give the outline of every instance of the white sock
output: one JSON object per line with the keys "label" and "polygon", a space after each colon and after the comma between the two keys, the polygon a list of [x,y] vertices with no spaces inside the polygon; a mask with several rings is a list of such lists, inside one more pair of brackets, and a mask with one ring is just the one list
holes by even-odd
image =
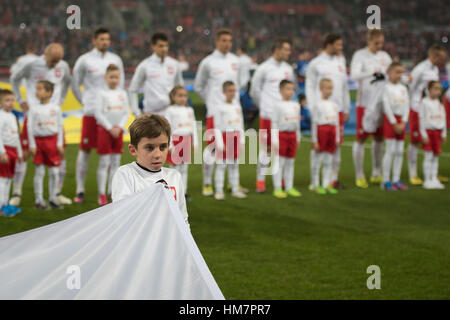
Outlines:
{"label": "white sock", "polygon": [[403,161],[404,143],[404,141],[398,140],[397,142],[396,140],[396,145],[394,158],[393,165],[393,182],[397,182],[400,181],[401,174]]}
{"label": "white sock", "polygon": [[215,192],[218,193],[223,193],[224,184],[225,176],[226,164],[222,163],[218,163],[216,164],[215,181]]}
{"label": "white sock", "polygon": [[260,149],[258,157],[257,170],[257,181],[265,181],[266,176],[264,173],[268,168],[269,167],[267,163],[266,165],[265,163],[270,161],[270,153],[267,153],[261,150]]}
{"label": "white sock", "polygon": [[45,174],[45,166],[43,165],[37,165],[35,166],[34,187],[35,199],[35,203],[42,203],[44,202],[43,195],[43,185]]}
{"label": "white sock", "polygon": [[437,155],[433,155],[432,161],[431,172],[431,179],[434,181],[438,180],[438,172],[439,160],[439,156]]}
{"label": "white sock", "polygon": [[383,183],[391,181],[390,177],[392,162],[394,156],[396,151],[396,143],[395,139],[386,139],[386,148],[385,153],[383,159],[382,172],[383,170]]}
{"label": "white sock", "polygon": [[49,197],[50,201],[56,202],[56,198],[58,193],[59,179],[60,175],[60,168],[58,167],[50,167],[48,168],[49,176],[48,184],[49,192]]}
{"label": "white sock", "polygon": [[294,176],[294,168],[295,158],[287,158],[285,159],[284,172],[285,190],[289,190],[293,188]]}
{"label": "white sock", "polygon": [[418,152],[418,148],[415,144],[410,143],[407,150],[407,158],[409,175],[410,179],[418,176],[417,171],[417,162]]}
{"label": "white sock", "polygon": [[6,195],[7,181],[9,179],[2,177],[0,177],[0,207],[7,205],[7,198],[4,196]]}
{"label": "white sock", "polygon": [[88,162],[90,153],[80,150],[79,150],[76,162],[76,193],[84,193],[85,189],[85,183],[86,175],[88,167]]}
{"label": "white sock", "polygon": [[383,141],[379,141],[373,140],[372,143],[372,160],[373,158],[372,175],[374,177],[379,177],[381,174],[381,170],[383,158]]}
{"label": "white sock", "polygon": [[24,161],[21,163],[16,162],[15,173],[14,172],[13,185],[13,194],[16,194],[20,196],[22,195],[22,188],[25,176],[26,175],[27,163],[28,162]]}
{"label": "white sock", "polygon": [[336,148],[334,155],[333,153],[332,169],[331,182],[338,181],[338,178],[341,161],[341,152],[339,144]]}
{"label": "white sock", "polygon": [[432,180],[432,167],[433,153],[429,151],[425,151],[424,153],[423,170],[425,182],[431,182]]}
{"label": "white sock", "polygon": [[285,162],[286,158],[281,156],[277,156],[278,158],[278,162],[279,164],[278,169],[272,176],[274,190],[277,190],[282,188],[282,182],[283,172],[285,169]]}
{"label": "white sock", "polygon": [[59,176],[57,188],[57,194],[58,194],[62,193],[62,189],[63,187],[66,174],[66,161],[65,159],[61,161],[61,164],[59,168]]}
{"label": "white sock", "polygon": [[361,143],[357,141],[356,140],[353,144],[352,153],[353,151],[353,158],[355,169],[356,179],[365,178],[363,169],[364,159],[364,151],[365,151],[364,147],[364,143]]}
{"label": "white sock", "polygon": [[11,178],[7,178],[6,184],[5,188],[6,187],[4,191],[5,192],[4,194],[4,198],[7,205],[9,203],[9,199],[11,186],[12,180]]}
{"label": "white sock", "polygon": [[326,152],[323,152],[321,157],[323,162],[322,181],[322,187],[325,188],[329,187],[329,186],[333,180],[332,181],[333,175],[333,159],[334,155],[330,153]]}
{"label": "white sock", "polygon": [[311,185],[316,186],[320,185],[319,184],[318,174],[320,169],[321,161],[317,155],[316,151],[312,148],[310,151],[310,176],[311,174],[310,180]]}
{"label": "white sock", "polygon": [[238,163],[234,163],[232,164],[228,164],[228,179],[230,183],[232,188],[232,192],[236,192],[239,191],[239,165]]}
{"label": "white sock", "polygon": [[106,190],[106,184],[108,172],[111,161],[111,157],[110,153],[105,155],[99,155],[99,161],[97,170],[97,174],[98,194],[100,195],[105,194]]}
{"label": "white sock", "polygon": [[112,192],[111,187],[112,189],[112,180],[117,170],[120,166],[121,156],[121,154],[111,154],[110,157],[110,163],[108,175],[108,194],[111,194]]}
{"label": "white sock", "polygon": [[214,164],[209,164],[203,163],[203,185],[212,185],[212,181],[214,168]]}

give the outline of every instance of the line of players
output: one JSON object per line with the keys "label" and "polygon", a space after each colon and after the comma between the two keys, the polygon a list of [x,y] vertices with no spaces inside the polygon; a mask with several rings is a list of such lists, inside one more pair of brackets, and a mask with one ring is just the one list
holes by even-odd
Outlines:
{"label": "line of players", "polygon": [[[90,151],[103,143],[98,143],[99,137],[111,136],[117,140],[120,131],[115,125],[99,134],[95,113],[100,104],[100,90],[106,89],[105,72],[109,65],[116,65],[119,78],[118,88],[124,89],[124,68],[120,57],[108,51],[110,44],[110,35],[108,29],[98,28],[93,37],[94,49],[83,55],[76,61],[71,79],[69,66],[63,59],[64,51],[60,44],[50,44],[41,57],[27,55],[12,68],[11,81],[16,98],[25,113],[40,102],[36,94],[37,81],[47,80],[54,84],[54,91],[49,102],[61,106],[71,83],[74,94],[83,105],[82,136],[76,166],[76,178],[77,182],[75,202],[84,202],[84,187]],[[353,150],[356,173],[356,185],[365,189],[368,185],[362,172],[364,140],[370,135],[374,135],[373,152],[374,164],[371,182],[381,183],[382,143],[382,135],[379,126],[383,121],[382,108],[378,102],[385,89],[386,72],[392,61],[387,53],[381,50],[384,42],[384,34],[379,30],[372,30],[368,32],[367,47],[356,52],[351,62],[351,77],[359,82],[357,109],[357,137]],[[316,134],[318,141],[314,141],[310,156],[311,174],[311,188],[320,194],[325,191],[319,187],[317,172],[323,160],[330,172],[329,184],[323,185],[329,192],[342,187],[338,179],[340,163],[340,145],[343,140],[343,123],[349,119],[350,99],[347,84],[345,59],[342,54],[343,42],[338,34],[330,34],[325,38],[322,53],[311,62],[307,70],[306,83],[306,93],[310,110],[313,115],[318,113],[314,109],[323,98],[323,79],[330,79],[329,83],[333,88],[329,100],[335,104],[339,125],[335,135],[339,138],[336,147],[330,149],[331,158],[321,156],[320,131]],[[265,192],[265,177],[264,172],[272,145],[272,123],[279,114],[279,110],[276,106],[283,101],[280,85],[284,79],[294,83],[294,71],[287,62],[292,48],[288,39],[279,39],[274,42],[271,57],[258,67],[251,81],[251,95],[260,109],[260,147],[256,186],[257,192]],[[168,39],[163,33],[157,33],[152,38],[153,54],[138,65],[129,89],[131,109],[136,116],[141,113],[138,104],[138,90],[144,86],[143,112],[148,113],[164,114],[170,102],[170,91],[177,85],[183,85],[180,68],[177,61],[168,56]],[[224,29],[217,32],[214,52],[201,61],[195,80],[195,89],[205,101],[207,109],[206,129],[216,129],[215,117],[226,96],[224,82],[231,82],[238,89],[247,85],[241,81],[245,78],[239,58],[231,53],[232,37],[230,31]],[[411,143],[408,148],[408,160],[411,184],[420,184],[416,169],[418,145],[421,139],[418,112],[422,94],[430,81],[438,80],[438,65],[445,62],[446,49],[437,45],[430,49],[428,59],[417,66],[409,78],[412,101],[411,124]],[[287,137],[280,133],[279,144],[274,145],[281,153],[283,171],[288,173],[284,179],[286,193],[275,180],[274,196],[281,197],[301,195],[291,184],[288,177],[293,174],[295,152],[300,138],[291,134]],[[99,185],[104,185],[105,170],[111,178],[120,161],[113,149],[107,157],[100,158],[102,173],[98,173]],[[26,160],[15,167],[12,205],[19,205],[26,165]],[[53,205],[70,204],[71,200],[61,194],[65,173],[65,161],[62,156],[61,163],[58,167],[58,182],[53,193],[57,196],[51,200]],[[213,194],[212,181],[214,162],[203,161],[203,195],[208,196]],[[21,136],[23,158],[29,156],[27,117]],[[216,183],[216,199],[224,198],[220,187],[223,168],[220,168]],[[245,197],[246,189],[239,186],[234,188],[233,194],[238,197]],[[107,198],[104,189],[99,187],[99,204],[106,204]],[[27,91],[27,101],[20,94],[20,83],[24,78]],[[187,168],[181,165],[179,169],[187,181]],[[383,185],[390,189],[403,188],[404,184],[390,187],[385,180]],[[234,90],[233,104],[238,104],[238,90]],[[217,135],[213,134],[207,137],[207,143],[211,144]],[[313,121],[317,126],[330,124],[314,122],[314,115]],[[287,132],[298,131],[290,127]],[[81,93],[80,84],[85,88]]]}

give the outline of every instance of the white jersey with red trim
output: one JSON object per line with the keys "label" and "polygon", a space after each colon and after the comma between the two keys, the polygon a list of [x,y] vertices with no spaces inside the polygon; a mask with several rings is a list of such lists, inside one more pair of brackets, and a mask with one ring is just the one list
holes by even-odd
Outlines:
{"label": "white jersey with red trim", "polygon": [[428,96],[422,99],[419,110],[419,121],[421,136],[426,137],[427,135],[426,130],[442,130],[442,137],[446,137],[447,132],[446,127],[446,114],[445,109],[443,105],[439,99],[430,99]]}
{"label": "white jersey with red trim", "polygon": [[326,100],[322,98],[316,102],[312,109],[313,110],[312,119],[313,120],[312,125],[312,141],[316,144],[318,140],[317,127],[320,125],[332,125],[336,126],[336,141],[339,142],[340,135],[338,134],[339,130],[339,108],[335,102],[330,99]]}
{"label": "white jersey with red trim", "polygon": [[397,122],[395,116],[402,116],[402,121],[406,123],[408,121],[409,113],[409,97],[408,90],[404,84],[398,83],[396,84],[389,82],[384,86],[384,90],[382,98],[383,106],[383,110],[388,119],[391,124],[396,124]]}
{"label": "white jersey with red trim", "polygon": [[387,69],[392,62],[390,55],[387,52],[380,50],[375,53],[373,53],[366,47],[355,52],[352,58],[350,69],[350,75],[353,80],[358,81],[357,106],[364,107],[369,106],[371,99],[376,96],[376,91],[379,87],[370,83],[373,79],[373,74],[376,72],[386,74]]}
{"label": "white jersey with red trim", "polygon": [[[100,104],[99,96],[98,92],[107,88],[105,77],[106,70],[109,65],[116,65],[120,71],[120,79],[119,88],[124,88],[125,80],[125,74],[122,60],[118,55],[108,51],[103,53],[95,48],[90,51],[82,55],[76,60],[73,71],[73,80],[72,89],[74,94],[77,99],[83,106],[83,114],[89,116],[94,116],[95,110]],[[80,91],[80,84],[84,87],[83,92]]]}
{"label": "white jersey with red trim", "polygon": [[[216,49],[214,52],[203,59],[200,63],[198,70],[196,74],[194,87],[196,92],[199,94],[206,104],[207,112],[207,117],[213,116],[217,107],[225,102],[225,98],[222,86],[225,81],[232,81],[238,90],[240,86],[240,69],[238,57],[232,53],[223,54]],[[233,101],[237,103],[239,100],[239,94],[237,90],[236,95]]]}
{"label": "white jersey with red trim", "polygon": [[22,79],[26,79],[26,87],[27,101],[30,107],[33,105],[38,105],[40,102],[35,93],[37,82],[41,80],[48,80],[54,84],[54,90],[50,102],[59,106],[61,106],[64,101],[71,83],[71,78],[69,65],[64,60],[60,60],[56,66],[52,68],[49,68],[43,56],[41,56],[17,68],[10,79],[15,97],[19,104],[23,103],[25,101],[20,91],[20,86]]}
{"label": "white jersey with red trim", "polygon": [[185,195],[182,178],[181,174],[177,170],[169,168],[163,167],[158,171],[151,171],[142,167],[135,162],[120,166],[114,175],[112,183],[112,198],[113,202],[121,200],[133,194],[140,192],[146,188],[151,186],[161,180],[165,181],[167,186],[173,194],[185,221],[188,225],[188,216],[185,199]]}
{"label": "white jersey with red trim", "polygon": [[427,88],[429,81],[439,81],[439,70],[437,66],[433,65],[429,59],[426,59],[413,68],[411,75],[413,79],[410,87],[411,105],[411,109],[418,112],[421,100],[424,92],[428,96]]}
{"label": "white jersey with red trim", "polygon": [[5,146],[16,148],[19,156],[22,156],[21,143],[20,145],[19,129],[17,119],[13,113],[5,111],[2,109],[0,109],[0,154],[5,154]]}
{"label": "white jersey with red trim", "polygon": [[128,96],[126,91],[122,89],[108,89],[100,92],[100,102],[99,106],[95,109],[95,116],[97,123],[107,130],[111,130],[113,127],[117,126],[124,129],[129,117],[129,103]]}
{"label": "white jersey with red trim", "polygon": [[30,148],[36,148],[35,137],[45,137],[50,136],[58,134],[57,143],[58,148],[63,146],[63,121],[61,109],[57,104],[50,103],[46,104],[40,104],[30,106],[30,111],[28,115],[28,132],[29,144]]}
{"label": "white jersey with red trim", "polygon": [[193,108],[186,106],[182,106],[172,105],[167,108],[164,115],[168,121],[171,127],[171,134],[179,136],[192,136],[193,144],[194,148],[198,146],[198,139],[196,123],[195,116]]}
{"label": "white jersey with red trim", "polygon": [[252,78],[250,93],[256,104],[259,104],[260,116],[266,119],[270,119],[274,108],[276,104],[282,101],[279,85],[282,80],[289,80],[296,84],[293,68],[287,62],[283,61],[280,62],[271,57],[258,66]]}
{"label": "white jersey with red trim", "polygon": [[240,142],[242,145],[245,141],[244,128],[243,114],[241,105],[238,103],[222,103],[216,107],[214,115],[215,136],[220,136],[216,138],[216,142],[219,148],[223,147],[223,140],[221,136],[221,133],[225,132],[240,131]]}

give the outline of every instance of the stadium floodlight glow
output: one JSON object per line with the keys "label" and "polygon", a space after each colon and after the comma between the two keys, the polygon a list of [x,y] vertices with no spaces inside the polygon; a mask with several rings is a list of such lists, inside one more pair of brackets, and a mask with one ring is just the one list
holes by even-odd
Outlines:
{"label": "stadium floodlight glow", "polygon": [[207,36],[210,34],[210,30],[209,29],[205,29],[203,33]]}
{"label": "stadium floodlight glow", "polygon": [[441,40],[443,44],[444,43],[448,43],[448,37],[444,36],[443,36]]}
{"label": "stadium floodlight glow", "polygon": [[183,31],[183,27],[180,25],[179,24],[176,28],[177,33],[178,32],[182,32]]}
{"label": "stadium floodlight glow", "polygon": [[25,23],[21,23],[20,25],[20,29],[25,29],[26,28],[26,24]]}

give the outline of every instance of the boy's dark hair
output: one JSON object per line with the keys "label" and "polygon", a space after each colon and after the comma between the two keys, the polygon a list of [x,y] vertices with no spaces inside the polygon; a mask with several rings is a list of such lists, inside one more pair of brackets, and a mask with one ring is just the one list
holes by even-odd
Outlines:
{"label": "boy's dark hair", "polygon": [[38,84],[42,84],[44,88],[47,92],[49,92],[53,93],[54,89],[54,84],[51,82],[47,80],[40,80],[36,83]]}
{"label": "boy's dark hair", "polygon": [[157,32],[152,35],[151,42],[152,45],[156,45],[158,41],[161,41],[168,42],[168,37],[165,33],[161,32]]}
{"label": "boy's dark hair", "polygon": [[230,81],[225,81],[222,86],[222,89],[225,90],[229,87],[231,86],[235,86],[234,82]]}
{"label": "boy's dark hair", "polygon": [[394,62],[390,64],[387,70],[388,71],[389,71],[396,67],[402,67],[402,64],[398,62]]}
{"label": "boy's dark hair", "polygon": [[325,35],[323,42],[323,48],[326,48],[330,43],[331,45],[335,42],[342,39],[342,36],[338,34],[334,33],[329,33]]}
{"label": "boy's dark hair", "polygon": [[170,126],[166,118],[162,116],[155,114],[142,114],[133,121],[129,127],[129,131],[131,140],[131,144],[137,148],[138,145],[141,139],[145,137],[151,139],[159,137],[161,134],[165,134],[168,138],[170,143],[171,130]]}
{"label": "boy's dark hair", "polygon": [[298,101],[300,102],[305,99],[306,99],[306,96],[304,94],[300,93],[297,97],[298,97]]}
{"label": "boy's dark hair", "polygon": [[273,46],[272,47],[272,53],[275,52],[276,49],[278,49],[282,48],[285,43],[289,44],[290,46],[291,42],[288,38],[277,38],[274,42]]}
{"label": "boy's dark hair", "polygon": [[4,89],[0,88],[0,102],[2,98],[3,100],[3,97],[9,95],[13,95],[13,92],[12,91],[8,89]]}
{"label": "boy's dark hair", "polygon": [[107,28],[104,27],[101,27],[97,28],[94,32],[94,39],[96,39],[102,34],[110,34],[110,30]]}
{"label": "boy's dark hair", "polygon": [[290,84],[293,84],[291,85],[295,84],[293,82],[289,80],[284,79],[280,81],[279,88],[282,89],[287,85]]}
{"label": "boy's dark hair", "polygon": [[216,34],[216,40],[217,40],[223,35],[228,35],[232,36],[232,33],[230,29],[224,28],[222,28],[218,30]]}
{"label": "boy's dark hair", "polygon": [[110,64],[110,66],[109,64],[106,70],[106,73],[113,71],[119,70],[120,71],[119,67],[118,66],[114,64]]}

